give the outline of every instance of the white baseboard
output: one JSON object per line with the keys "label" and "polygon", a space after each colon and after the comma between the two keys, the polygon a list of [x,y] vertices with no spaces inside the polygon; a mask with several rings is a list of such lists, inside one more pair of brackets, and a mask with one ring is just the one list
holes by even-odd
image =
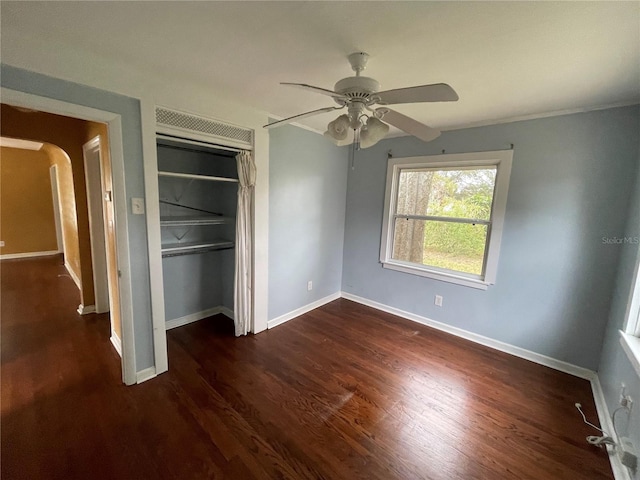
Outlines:
{"label": "white baseboard", "polygon": [[91,305],[87,306],[80,304],[78,307],[77,311],[80,315],[84,315],[97,312],[96,311],[96,309],[95,305]]}
{"label": "white baseboard", "polygon": [[[597,373],[591,380],[591,385],[597,412],[601,428],[618,443],[620,441],[615,431],[611,417]],[[632,480],[629,470],[623,465],[611,446],[607,446],[607,450],[609,454],[609,458],[615,480]]]}
{"label": "white baseboard", "polygon": [[140,371],[136,373],[136,383],[139,384],[146,381],[151,379],[157,376],[155,367],[151,367],[147,368]]}
{"label": "white baseboard", "polygon": [[319,307],[325,304],[335,300],[341,297],[341,292],[337,292],[330,295],[280,316],[268,321],[267,324],[267,328],[270,329],[282,324],[290,320],[310,311]]}
{"label": "white baseboard", "polygon": [[228,317],[229,319],[234,320],[235,318],[235,316],[234,311],[229,308],[224,306],[220,306],[220,313]]}
{"label": "white baseboard", "polygon": [[121,342],[120,338],[114,333],[111,334],[110,340],[114,348],[119,355],[121,357],[122,357],[122,353]]}
{"label": "white baseboard", "polygon": [[205,310],[174,319],[168,320],[165,323],[165,328],[168,330],[192,323],[216,314],[223,314],[232,320],[234,317],[233,311],[226,307],[222,306],[217,306]]}
{"label": "white baseboard", "polygon": [[58,254],[63,252],[56,250],[49,251],[31,252],[22,253],[4,254],[0,255],[0,260],[27,258],[37,257],[50,256]]}
{"label": "white baseboard", "polygon": [[581,367],[509,344],[496,340],[456,327],[405,311],[377,302],[345,292],[341,292],[341,296],[346,299],[419,323],[497,350],[570,374],[583,379],[592,380],[596,374],[594,371]]}
{"label": "white baseboard", "polygon": [[80,291],[82,291],[81,283],[79,277],[66,261],[65,260],[64,265],[67,271]]}

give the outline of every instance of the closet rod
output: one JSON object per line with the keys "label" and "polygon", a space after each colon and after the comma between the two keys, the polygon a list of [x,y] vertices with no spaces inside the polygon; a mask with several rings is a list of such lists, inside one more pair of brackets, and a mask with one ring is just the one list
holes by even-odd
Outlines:
{"label": "closet rod", "polygon": [[[211,143],[188,139],[180,137],[157,133],[157,139],[165,140],[189,144],[195,146],[199,146],[239,153],[245,150],[239,148],[229,147],[221,145]],[[164,146],[176,148],[181,148],[176,146],[170,145],[162,145]]]}

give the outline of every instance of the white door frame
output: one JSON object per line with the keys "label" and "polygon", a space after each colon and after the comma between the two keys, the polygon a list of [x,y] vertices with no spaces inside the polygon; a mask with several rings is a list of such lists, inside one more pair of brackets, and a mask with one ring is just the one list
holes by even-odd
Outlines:
{"label": "white door frame", "polygon": [[62,227],[61,216],[61,209],[59,189],[57,165],[50,165],[49,173],[50,171],[50,176],[54,214],[54,220],[56,231],[57,249],[59,253],[64,253],[64,231]]}
{"label": "white door frame", "polygon": [[102,186],[101,150],[100,152],[101,140],[99,134],[82,146],[84,165],[85,181],[89,222],[93,279],[94,283],[95,309],[96,313],[104,313],[110,310],[108,277],[107,276],[107,262],[105,230],[103,210],[103,200],[104,194]]}
{"label": "white door frame", "polygon": [[76,118],[84,120],[107,123],[109,132],[109,146],[111,154],[116,232],[116,247],[119,270],[120,314],[122,326],[122,376],[124,384],[131,385],[137,383],[133,315],[132,288],[130,266],[130,256],[127,217],[127,203],[124,176],[124,162],[122,128],[121,116],[115,113],[9,89],[2,87],[0,93],[3,103]]}

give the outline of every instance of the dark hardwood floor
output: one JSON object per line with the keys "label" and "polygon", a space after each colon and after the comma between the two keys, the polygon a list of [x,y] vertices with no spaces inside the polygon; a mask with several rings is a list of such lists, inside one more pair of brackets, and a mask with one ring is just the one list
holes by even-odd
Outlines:
{"label": "dark hardwood floor", "polygon": [[74,311],[80,299],[58,256],[44,259],[1,262],[1,475],[3,479],[383,479],[536,479],[613,479],[605,452],[586,444],[585,436],[596,433],[584,424],[573,404],[580,401],[592,422],[597,418],[588,382],[445,334],[345,300],[336,301],[255,337],[234,338],[232,324],[223,317],[214,317],[168,332],[170,372],[138,386],[121,385],[119,358],[110,345],[108,318],[103,315],[80,316]]}

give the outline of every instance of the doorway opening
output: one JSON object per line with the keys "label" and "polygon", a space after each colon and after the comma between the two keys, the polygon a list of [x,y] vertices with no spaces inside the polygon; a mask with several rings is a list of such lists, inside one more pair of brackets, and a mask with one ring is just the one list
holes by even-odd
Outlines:
{"label": "doorway opening", "polygon": [[[102,313],[109,318],[111,343],[120,356],[123,382],[127,384],[136,383],[135,354],[133,346],[133,328],[129,302],[120,298],[121,287],[130,284],[127,265],[127,241],[126,224],[116,220],[127,215],[123,181],[115,181],[111,162],[112,156],[116,157],[119,169],[122,169],[122,135],[119,115],[3,89],[2,120],[2,136],[20,138],[43,143],[44,154],[50,154],[46,172],[51,216],[45,220],[52,225],[53,236],[51,252],[62,253],[67,271],[78,287],[81,301],[77,311],[81,315]],[[0,247],[0,259],[17,258],[16,255],[37,256],[41,251],[25,248],[25,241],[12,241],[11,249],[6,243]],[[6,207],[13,208],[26,202],[20,201]],[[115,205],[117,196],[121,205]],[[3,237],[8,230],[4,227]]]}

